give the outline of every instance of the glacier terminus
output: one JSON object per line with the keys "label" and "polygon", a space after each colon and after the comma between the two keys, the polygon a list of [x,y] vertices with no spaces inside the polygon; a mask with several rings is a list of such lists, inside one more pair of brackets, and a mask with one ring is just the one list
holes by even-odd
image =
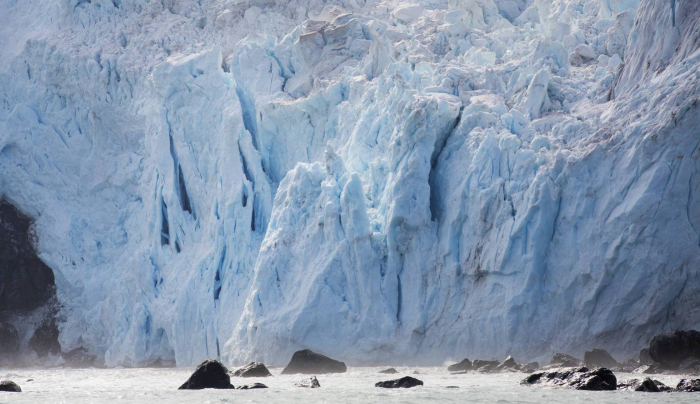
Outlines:
{"label": "glacier terminus", "polygon": [[[15,329],[20,350],[37,360],[60,362],[52,337],[63,351],[90,355],[106,366],[193,365],[211,357],[232,365],[258,361],[283,366],[295,351],[308,348],[353,364],[438,365],[468,356],[546,359],[557,351],[577,354],[601,345],[621,358],[636,354],[657,333],[700,326],[700,1],[691,0],[4,0],[0,1],[0,199],[19,227],[0,227],[5,240],[32,238],[43,287],[30,275],[24,284],[47,294],[39,304],[0,307],[0,322]],[[0,283],[0,302],[9,295]]]}

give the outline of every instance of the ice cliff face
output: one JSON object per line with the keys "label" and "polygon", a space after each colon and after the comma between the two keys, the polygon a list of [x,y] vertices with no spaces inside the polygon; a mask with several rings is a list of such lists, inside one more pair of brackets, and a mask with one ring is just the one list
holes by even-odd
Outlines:
{"label": "ice cliff face", "polygon": [[465,356],[538,358],[564,349],[575,354],[599,345],[624,358],[662,330],[700,327],[700,102],[700,6],[695,0],[466,0],[403,2],[386,0],[96,1],[7,1],[0,5],[0,194],[35,220],[39,255],[55,273],[62,350],[84,347],[110,365],[145,365],[159,360],[188,365],[215,356],[236,364],[250,359],[282,364],[297,349],[310,348],[353,363],[385,362],[434,363]]}

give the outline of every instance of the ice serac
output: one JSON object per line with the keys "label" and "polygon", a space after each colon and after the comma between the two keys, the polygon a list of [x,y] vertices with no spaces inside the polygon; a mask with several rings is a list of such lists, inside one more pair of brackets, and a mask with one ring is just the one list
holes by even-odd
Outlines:
{"label": "ice serac", "polygon": [[0,195],[35,220],[36,254],[53,271],[59,310],[59,342],[64,352],[80,349],[111,366],[171,362],[190,366],[210,357],[241,365],[255,360],[282,366],[296,350],[311,349],[352,364],[388,361],[433,364],[469,357],[549,358],[554,352],[582,353],[601,346],[617,358],[632,355],[662,331],[700,328],[698,300],[700,260],[700,105],[700,6],[694,0],[622,0],[240,1],[205,0],[92,2],[27,0],[0,4],[0,178]]}

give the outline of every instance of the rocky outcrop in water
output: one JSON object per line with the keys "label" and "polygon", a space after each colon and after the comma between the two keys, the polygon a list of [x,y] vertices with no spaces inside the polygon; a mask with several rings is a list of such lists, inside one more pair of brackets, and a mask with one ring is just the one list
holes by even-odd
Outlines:
{"label": "rocky outcrop in water", "polygon": [[458,363],[448,366],[448,370],[457,374],[466,373],[473,371],[477,371],[483,373],[510,372],[518,371],[530,373],[540,368],[538,362],[533,362],[526,364],[518,364],[512,356],[508,356],[505,360],[501,362],[489,360],[478,360],[471,361],[468,359],[464,359]]}
{"label": "rocky outcrop in water", "polygon": [[508,356],[507,358],[496,367],[495,371],[516,371],[520,370],[521,366],[516,362],[512,356]]}
{"label": "rocky outcrop in water", "polygon": [[0,381],[0,392],[20,392],[22,391],[19,385],[11,381]]}
{"label": "rocky outcrop in water", "polygon": [[571,355],[563,353],[556,353],[550,362],[549,366],[562,367],[580,367],[583,363],[581,360]]}
{"label": "rocky outcrop in water", "polygon": [[580,368],[562,369],[556,371],[535,373],[529,376],[520,383],[526,385],[540,384],[567,387],[579,390],[591,390],[596,391],[615,390],[617,387],[617,380],[613,372],[606,368],[600,368],[592,370],[585,367]]}
{"label": "rocky outcrop in water", "polygon": [[681,362],[689,358],[700,358],[700,332],[693,330],[682,330],[662,334],[655,336],[651,341],[649,345],[649,353],[652,360],[661,364],[665,367],[673,370],[678,369]]}
{"label": "rocky outcrop in water", "polygon": [[252,362],[245,366],[240,368],[233,372],[232,376],[237,377],[268,377],[272,375],[264,364],[259,362]]}
{"label": "rocky outcrop in water", "polygon": [[290,362],[281,373],[284,374],[316,374],[339,373],[344,373],[347,369],[345,363],[330,358],[324,355],[316,353],[307,349],[295,352]]}
{"label": "rocky outcrop in water", "polygon": [[620,390],[631,390],[641,392],[661,392],[674,390],[668,386],[657,380],[653,380],[649,378],[642,379],[644,380],[636,379],[632,379],[618,384],[617,389]]}
{"label": "rocky outcrop in water", "polygon": [[538,362],[529,362],[531,363],[524,364],[520,366],[520,371],[524,372],[525,373],[532,373],[539,369],[540,367]]}
{"label": "rocky outcrop in water", "polygon": [[252,384],[242,385],[235,388],[238,390],[261,389],[269,388],[267,386],[261,383],[254,383]]}
{"label": "rocky outcrop in water", "polygon": [[680,392],[700,392],[700,379],[682,379],[678,384],[675,391]]}
{"label": "rocky outcrop in water", "polygon": [[488,373],[496,371],[500,363],[498,361],[488,360],[481,360],[477,359],[477,360],[472,361],[472,370],[478,371],[484,373]]}
{"label": "rocky outcrop in water", "polygon": [[385,374],[394,374],[398,373],[396,369],[394,368],[390,368],[383,370],[378,372],[378,373]]}
{"label": "rocky outcrop in water", "polygon": [[472,362],[468,359],[466,358],[461,361],[455,364],[448,366],[448,371],[454,372],[463,371],[467,371],[472,370]]}
{"label": "rocky outcrop in water", "polygon": [[321,387],[319,382],[315,376],[305,379],[300,382],[295,384],[295,386],[305,388],[319,388]]}
{"label": "rocky outcrop in water", "polygon": [[612,368],[618,366],[618,362],[605,350],[601,349],[594,349],[591,351],[586,351],[584,355],[584,366],[591,368],[595,368],[599,367]]}
{"label": "rocky outcrop in water", "polygon": [[191,376],[183,385],[178,388],[181,390],[197,390],[210,388],[217,389],[233,389],[234,387],[230,382],[230,378],[227,369],[218,360],[206,360],[199,365]]}
{"label": "rocky outcrop in water", "polygon": [[408,376],[406,376],[399,379],[392,380],[379,382],[375,383],[375,387],[388,388],[410,388],[423,385],[422,381],[415,378]]}

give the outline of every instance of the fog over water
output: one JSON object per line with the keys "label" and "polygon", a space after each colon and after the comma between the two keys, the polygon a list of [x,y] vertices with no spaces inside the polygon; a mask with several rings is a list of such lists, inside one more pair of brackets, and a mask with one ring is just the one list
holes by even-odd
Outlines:
{"label": "fog over water", "polygon": [[[255,390],[214,390],[184,391],[176,389],[191,375],[192,369],[36,369],[0,370],[0,379],[13,379],[24,389],[22,394],[0,393],[0,403],[62,404],[105,403],[247,403],[284,404],[303,403],[308,404],[341,402],[346,403],[496,403],[608,403],[612,404],[633,402],[656,403],[697,403],[698,395],[690,393],[642,393],[630,391],[592,392],[556,388],[520,386],[519,382],[527,375],[519,373],[452,375],[442,367],[405,368],[399,366],[397,375],[382,375],[377,372],[385,368],[349,368],[347,373],[317,376],[322,388],[310,389],[295,387],[295,383],[306,377],[302,375],[280,375],[281,368],[270,369],[274,377],[255,379],[231,378],[234,386],[259,382],[266,384],[270,388]],[[425,386],[408,389],[382,389],[373,387],[375,382],[400,377],[408,374],[423,381]],[[662,375],[655,378],[669,385],[674,385],[683,377]],[[632,374],[618,374],[618,381],[640,377]],[[446,386],[459,386],[455,390]]]}

